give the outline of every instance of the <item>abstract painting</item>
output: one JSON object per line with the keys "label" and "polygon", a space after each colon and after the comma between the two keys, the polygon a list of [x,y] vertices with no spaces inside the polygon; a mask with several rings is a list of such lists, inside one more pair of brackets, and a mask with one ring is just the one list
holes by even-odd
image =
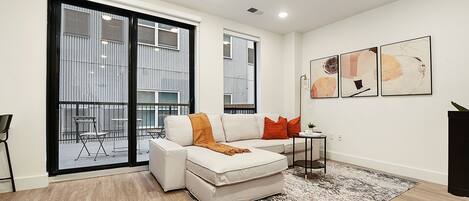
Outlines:
{"label": "abstract painting", "polygon": [[381,46],[381,92],[382,96],[411,95],[428,95],[432,94],[432,81],[431,58],[431,37],[429,36],[423,37]]}
{"label": "abstract painting", "polygon": [[338,55],[333,56],[312,60],[310,63],[310,80],[311,88],[310,95],[312,99],[325,98],[338,98],[338,69],[339,71],[338,64]]}
{"label": "abstract painting", "polygon": [[377,70],[378,68],[377,47],[375,47],[366,49],[343,54],[340,57],[341,91],[341,97],[363,97],[378,96],[378,77]]}

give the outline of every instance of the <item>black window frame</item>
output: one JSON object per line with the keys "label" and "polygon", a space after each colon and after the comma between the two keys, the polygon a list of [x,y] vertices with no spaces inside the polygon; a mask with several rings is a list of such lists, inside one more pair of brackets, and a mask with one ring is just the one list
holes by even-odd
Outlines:
{"label": "black window frame", "polygon": [[[189,30],[189,105],[189,112],[194,113],[195,107],[195,26],[167,19],[125,9],[90,1],[62,0],[48,0],[47,66],[46,115],[46,130],[47,136],[46,140],[47,152],[47,170],[50,176],[72,173],[91,171],[122,167],[131,167],[135,166],[148,165],[148,161],[137,162],[137,143],[136,139],[137,133],[136,129],[137,125],[136,121],[137,117],[137,59],[138,43],[137,39],[138,29],[138,19],[148,20],[175,26]],[[128,155],[129,159],[128,162],[122,163],[67,169],[59,169],[59,144],[58,140],[59,118],[59,107],[58,109],[59,97],[60,43],[61,26],[61,5],[62,3],[122,16],[129,18],[129,26],[124,28],[129,28],[129,81],[128,85],[129,97],[128,104],[129,112],[128,119],[129,137],[128,142],[129,150]]]}

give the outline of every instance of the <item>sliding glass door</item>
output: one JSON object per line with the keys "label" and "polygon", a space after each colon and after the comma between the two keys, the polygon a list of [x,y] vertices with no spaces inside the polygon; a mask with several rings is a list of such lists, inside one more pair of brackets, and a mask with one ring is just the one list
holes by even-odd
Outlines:
{"label": "sliding glass door", "polygon": [[169,115],[187,114],[193,111],[194,56],[194,27],[190,25],[87,1],[64,1],[51,1],[49,8],[48,73],[48,127],[48,170],[51,175],[109,168],[148,164],[148,140],[166,137],[164,131],[164,118]]}

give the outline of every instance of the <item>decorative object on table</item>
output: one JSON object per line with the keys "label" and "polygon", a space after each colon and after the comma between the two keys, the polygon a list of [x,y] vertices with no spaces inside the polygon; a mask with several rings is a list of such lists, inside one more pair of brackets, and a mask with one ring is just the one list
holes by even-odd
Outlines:
{"label": "decorative object on table", "polygon": [[4,135],[5,138],[4,139],[0,138],[0,144],[4,143],[3,144],[5,145],[5,149],[7,160],[10,176],[6,178],[0,178],[0,181],[5,180],[11,180],[11,183],[13,192],[16,192],[16,188],[13,174],[11,162],[8,145],[7,142],[9,135],[9,130],[11,122],[13,115],[11,114],[7,114],[3,115],[0,115],[0,135]]}
{"label": "decorative object on table", "polygon": [[341,97],[367,97],[378,96],[378,58],[377,47],[373,47],[371,48],[365,49],[343,54],[340,55],[340,64],[341,86]]}
{"label": "decorative object on table", "polygon": [[469,174],[466,173],[469,168],[469,158],[467,154],[469,151],[469,111],[465,108],[453,102],[451,103],[460,111],[448,111],[448,180],[448,192],[454,195],[460,196],[464,196],[469,197]]}
{"label": "decorative object on table", "polygon": [[312,133],[313,132],[315,127],[317,126],[311,122],[309,122],[308,125],[309,130],[306,130]]}
{"label": "decorative object on table", "polygon": [[[309,139],[310,145],[310,157],[308,160],[308,151],[303,152],[305,153],[305,155],[304,160],[301,160],[295,161],[295,154],[293,154],[293,158],[292,159],[293,163],[293,167],[297,166],[305,168],[304,169],[304,178],[306,179],[310,178],[314,178],[315,176],[312,171],[314,169],[323,169],[325,175],[327,172],[327,149],[326,144],[327,136],[314,136],[300,135],[298,136],[294,136],[293,139],[293,153],[297,153],[295,151],[296,144],[295,141],[298,137],[299,138],[298,140],[304,139],[304,145],[305,150],[307,150],[308,141]],[[312,161],[313,146],[313,139],[319,140],[323,140],[324,143],[323,160],[322,162],[319,162],[319,160]],[[310,170],[310,174],[308,174],[308,169]]]}
{"label": "decorative object on table", "polygon": [[381,46],[381,92],[382,96],[411,95],[432,95],[432,73],[431,50],[431,37],[429,36],[399,42]]}
{"label": "decorative object on table", "polygon": [[310,95],[312,99],[325,98],[339,98],[338,79],[338,55],[333,56],[312,60],[310,62],[310,84],[311,88]]}
{"label": "decorative object on table", "polygon": [[303,173],[302,168],[291,168],[283,172],[285,180],[284,189],[284,193],[261,199],[261,201],[303,201],[307,200],[326,201],[349,201],[353,200],[370,201],[377,201],[390,200],[415,187],[416,182],[401,178],[377,171],[366,169],[351,165],[332,161],[328,161],[327,166],[328,174],[317,178],[318,179],[306,180],[295,175]]}

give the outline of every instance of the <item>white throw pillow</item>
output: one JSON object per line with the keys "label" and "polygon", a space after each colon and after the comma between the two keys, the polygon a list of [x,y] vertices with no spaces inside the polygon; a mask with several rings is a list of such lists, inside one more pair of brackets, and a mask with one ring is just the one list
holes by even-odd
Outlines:
{"label": "white throw pillow", "polygon": [[208,117],[212,128],[212,132],[215,140],[217,142],[225,142],[225,135],[223,125],[221,120],[221,116],[217,114],[207,114]]}
{"label": "white throw pillow", "polygon": [[176,143],[182,146],[188,146],[193,144],[192,124],[188,116],[186,115],[182,115],[180,116],[167,116],[164,121],[165,123],[165,130],[167,139]]}
{"label": "white throw pillow", "polygon": [[221,116],[227,142],[249,139],[260,139],[259,129],[257,121],[257,115],[251,114],[225,114]]}

